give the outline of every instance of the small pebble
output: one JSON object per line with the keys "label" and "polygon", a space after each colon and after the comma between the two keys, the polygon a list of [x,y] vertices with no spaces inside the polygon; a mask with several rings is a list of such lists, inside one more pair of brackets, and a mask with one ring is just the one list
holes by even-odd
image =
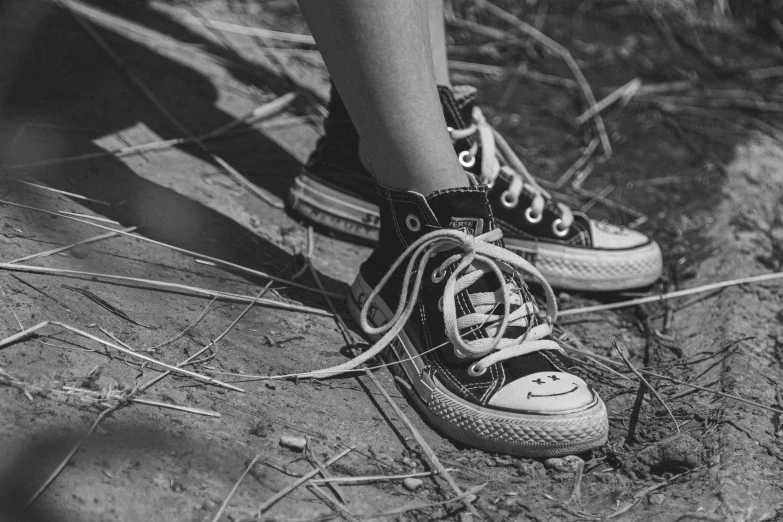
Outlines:
{"label": "small pebble", "polygon": [[658,493],[659,494],[654,494],[650,495],[649,499],[649,503],[653,505],[659,505],[663,504],[666,498],[665,495]]}
{"label": "small pebble", "polygon": [[280,445],[296,451],[303,452],[307,444],[307,440],[301,437],[287,436],[282,436],[280,440]]}
{"label": "small pebble", "polygon": [[85,259],[89,255],[91,250],[89,246],[83,244],[81,245],[77,245],[73,247],[70,251],[71,256],[77,259]]}
{"label": "small pebble", "polygon": [[403,485],[407,490],[411,491],[415,491],[419,489],[423,484],[422,480],[414,478],[407,478],[403,480]]}
{"label": "small pebble", "polygon": [[583,462],[582,459],[574,455],[570,455],[562,458],[549,458],[544,461],[544,466],[548,469],[561,473],[568,472],[575,472],[578,467],[579,463]]}

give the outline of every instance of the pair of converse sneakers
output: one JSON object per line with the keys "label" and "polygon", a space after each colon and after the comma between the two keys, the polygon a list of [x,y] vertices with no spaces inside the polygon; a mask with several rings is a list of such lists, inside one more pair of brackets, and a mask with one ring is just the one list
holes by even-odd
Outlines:
{"label": "pair of converse sneakers", "polygon": [[[360,159],[358,134],[334,89],[323,136],[290,191],[289,208],[315,223],[363,241],[378,242],[350,289],[349,311],[376,344],[359,358],[334,369],[341,372],[383,352],[399,383],[426,419],[444,433],[468,445],[490,451],[523,456],[552,456],[583,452],[604,444],[609,433],[606,409],[598,394],[582,379],[551,334],[558,308],[549,282],[560,288],[583,290],[616,290],[652,284],[661,274],[662,260],[657,244],[639,232],[599,223],[554,201],[536,183],[502,137],[489,126],[475,103],[475,89],[440,87],[439,94],[455,149],[472,186],[425,195],[378,186]],[[543,287],[547,303],[543,318],[524,281],[533,280]]]}

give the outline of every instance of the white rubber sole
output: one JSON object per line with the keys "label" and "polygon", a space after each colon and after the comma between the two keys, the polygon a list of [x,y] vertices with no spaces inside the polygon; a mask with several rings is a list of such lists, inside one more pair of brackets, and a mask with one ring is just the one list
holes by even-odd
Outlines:
{"label": "white rubber sole", "polygon": [[317,181],[303,173],[295,178],[294,183],[289,192],[289,202],[291,209],[317,224],[334,231],[352,236],[364,241],[377,242],[380,223],[378,206],[334,189]]}
{"label": "white rubber sole", "polygon": [[[658,245],[653,242],[637,248],[617,251],[579,248],[547,243],[505,238],[506,247],[532,262],[539,270],[551,286],[565,290],[588,291],[617,291],[648,286],[657,281],[662,271],[662,257]],[[377,206],[328,187],[304,173],[297,176],[289,193],[290,208],[322,227],[354,237],[364,242],[377,243],[380,219]]]}
{"label": "white rubber sole", "polygon": [[656,282],[662,273],[663,265],[661,252],[657,243],[653,242],[632,249],[614,250],[579,248],[547,243],[505,238],[505,247],[532,262],[552,287],[569,290],[590,291],[617,291],[648,286]]}
{"label": "white rubber sole", "polygon": [[[606,443],[608,435],[608,419],[605,405],[595,393],[593,403],[578,410],[555,414],[548,414],[501,411],[476,405],[454,395],[438,382],[437,377],[428,371],[420,358],[409,359],[418,353],[403,331],[385,352],[387,361],[392,364],[389,368],[395,375],[402,388],[410,397],[424,418],[441,432],[466,445],[487,451],[525,457],[547,457],[581,453],[601,446]],[[348,307],[352,316],[358,320],[360,309],[371,289],[359,274],[352,286],[348,301]],[[370,311],[370,321],[376,324],[384,324],[394,313],[378,298]]]}

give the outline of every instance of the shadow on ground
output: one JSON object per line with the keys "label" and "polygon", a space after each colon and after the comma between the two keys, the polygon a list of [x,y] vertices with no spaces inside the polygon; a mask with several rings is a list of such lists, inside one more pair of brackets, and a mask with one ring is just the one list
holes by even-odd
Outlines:
{"label": "shadow on ground", "polygon": [[[142,123],[163,139],[182,137],[183,133],[154,106],[69,12],[47,1],[6,1],[0,5],[0,16],[6,33],[0,53],[6,71],[0,74],[0,156],[0,164],[9,165],[103,151],[92,141]],[[140,233],[163,242],[274,274],[291,261],[290,254],[217,212],[174,191],[138,176],[118,159],[107,159],[22,172],[55,188],[111,203],[111,206],[79,201],[98,213],[128,226],[144,225]],[[106,29],[95,28],[128,64],[175,118],[197,136],[235,120],[216,106],[218,91],[210,78]],[[289,185],[301,164],[277,144],[252,129],[239,127],[240,134],[220,145],[219,154],[252,181],[284,199]],[[140,2],[129,4],[99,1],[101,8],[162,32],[230,60],[229,71],[242,83],[266,91],[281,92],[286,87],[275,75],[246,62],[230,50],[207,41],[178,22]],[[196,147],[182,147],[188,153],[209,163],[205,152]],[[37,132],[22,132],[26,126],[48,129],[45,140]],[[329,288],[340,292],[342,284],[329,280]],[[201,176],[194,172],[193,183],[203,183]],[[312,296],[296,295],[297,300],[312,300]]]}

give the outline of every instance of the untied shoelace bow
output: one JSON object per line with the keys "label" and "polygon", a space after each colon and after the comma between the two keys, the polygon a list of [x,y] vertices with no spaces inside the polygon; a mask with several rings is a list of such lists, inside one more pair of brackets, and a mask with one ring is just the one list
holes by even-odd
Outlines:
{"label": "untied shoelace bow", "polygon": [[[481,182],[491,187],[501,170],[513,180],[503,196],[505,204],[510,207],[516,206],[522,190],[527,187],[533,195],[533,201],[528,211],[528,219],[532,222],[538,222],[543,212],[546,200],[552,197],[537,184],[533,177],[505,140],[487,121],[479,107],[473,106],[471,125],[464,129],[448,129],[453,142],[473,136],[477,138],[469,150],[460,153],[460,162],[466,167],[472,166],[480,144],[482,149]],[[556,203],[562,214],[558,229],[564,234],[574,221],[573,214],[569,207],[561,203]]]}
{"label": "untied shoelace bow", "polygon": [[[450,266],[458,263],[449,276],[443,292],[443,310],[445,332],[458,357],[477,360],[472,366],[474,372],[481,373],[490,366],[498,362],[544,349],[561,349],[555,341],[546,338],[550,333],[557,314],[557,307],[553,291],[538,270],[526,260],[510,251],[493,243],[503,236],[499,228],[475,237],[459,230],[440,229],[426,234],[410,245],[396,261],[366,299],[360,314],[360,326],[367,335],[383,335],[376,343],[362,354],[346,363],[300,376],[322,378],[332,376],[354,369],[377,355],[398,336],[415,309],[427,263],[436,253],[458,249],[457,253],[450,256],[433,272],[433,277],[444,278]],[[369,324],[369,314],[373,302],[394,272],[410,256],[404,275],[399,302],[393,317],[385,324],[378,326]],[[546,322],[532,327],[530,320],[535,312],[533,303],[524,300],[516,279],[520,270],[531,274],[543,286],[546,296]],[[456,309],[457,295],[491,272],[500,280],[500,288],[494,292],[482,292],[468,293],[474,312],[457,317]],[[461,332],[467,328],[469,332],[484,328],[489,337],[466,340]],[[505,334],[509,326],[526,327],[525,334],[514,338],[506,338]],[[500,303],[504,306],[502,315],[494,313]]]}

